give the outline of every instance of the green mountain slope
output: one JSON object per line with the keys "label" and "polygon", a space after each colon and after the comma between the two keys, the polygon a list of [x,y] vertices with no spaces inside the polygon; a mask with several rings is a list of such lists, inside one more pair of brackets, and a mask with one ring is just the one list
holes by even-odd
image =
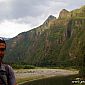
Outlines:
{"label": "green mountain slope", "polygon": [[59,18],[57,19],[53,16],[52,15],[48,17],[48,19],[40,26],[29,31],[21,33],[15,37],[9,40],[7,40],[7,47],[6,56],[4,60],[9,63],[26,64],[30,64],[40,66],[81,66],[83,61],[84,63],[85,61],[85,38],[84,40],[85,34],[85,6],[84,6],[79,9],[74,10],[70,12],[64,9],[60,12]]}

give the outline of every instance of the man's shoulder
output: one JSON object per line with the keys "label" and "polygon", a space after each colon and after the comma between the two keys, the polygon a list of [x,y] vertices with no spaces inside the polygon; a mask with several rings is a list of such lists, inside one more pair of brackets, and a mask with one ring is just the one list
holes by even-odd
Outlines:
{"label": "man's shoulder", "polygon": [[0,70],[8,71],[12,70],[12,67],[10,65],[6,64],[1,64]]}

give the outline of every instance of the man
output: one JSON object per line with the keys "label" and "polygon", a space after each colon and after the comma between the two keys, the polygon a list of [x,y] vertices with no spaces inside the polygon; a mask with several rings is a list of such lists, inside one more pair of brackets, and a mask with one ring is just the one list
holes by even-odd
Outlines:
{"label": "man", "polygon": [[16,82],[14,73],[12,67],[3,63],[2,64],[2,59],[3,59],[6,48],[6,44],[3,38],[0,38],[0,85],[16,85]]}

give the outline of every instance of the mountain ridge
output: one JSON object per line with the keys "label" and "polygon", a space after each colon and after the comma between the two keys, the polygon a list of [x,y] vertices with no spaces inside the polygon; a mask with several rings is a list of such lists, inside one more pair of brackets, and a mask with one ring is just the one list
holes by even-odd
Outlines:
{"label": "mountain ridge", "polygon": [[[76,66],[77,63],[79,67],[80,66],[83,64],[78,62],[81,61],[81,55],[83,59],[84,57],[84,51],[83,54],[81,49],[84,49],[85,44],[81,44],[81,43],[85,43],[84,39],[85,35],[85,30],[84,32],[85,26],[85,11],[80,11],[85,9],[84,8],[84,6],[82,10],[82,8],[71,11],[70,12],[64,9],[61,11],[59,16],[57,20],[53,15],[52,17],[52,15],[48,17],[46,21],[43,24],[36,28],[26,32],[22,33],[21,33],[17,36],[9,40],[7,40],[7,47],[6,56],[4,60],[9,63],[11,63],[24,64],[22,63],[29,64],[39,66]],[[10,60],[12,61],[9,61]]]}

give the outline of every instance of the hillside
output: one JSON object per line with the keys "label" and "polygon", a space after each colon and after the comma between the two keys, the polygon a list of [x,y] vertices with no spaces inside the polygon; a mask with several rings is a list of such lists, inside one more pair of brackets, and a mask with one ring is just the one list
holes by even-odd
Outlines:
{"label": "hillside", "polygon": [[8,63],[25,64],[29,64],[39,66],[81,66],[83,62],[85,62],[85,28],[85,6],[84,6],[79,9],[77,9],[70,11],[70,12],[65,9],[61,10],[60,14],[57,20],[54,16],[50,15],[44,23],[40,26],[29,31],[21,33],[15,37],[9,40],[7,40],[7,47],[6,56],[4,60]]}

